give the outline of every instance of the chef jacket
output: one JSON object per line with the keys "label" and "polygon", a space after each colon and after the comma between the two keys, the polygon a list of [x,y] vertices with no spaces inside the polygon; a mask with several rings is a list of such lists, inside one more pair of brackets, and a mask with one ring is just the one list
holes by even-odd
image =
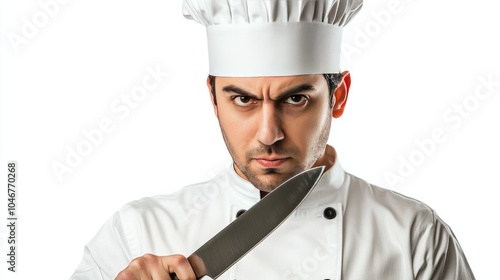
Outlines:
{"label": "chef jacket", "polygon": [[[218,278],[226,280],[284,279],[345,280],[356,280],[455,279],[466,280],[474,278],[463,252],[449,226],[442,221],[431,208],[419,201],[370,184],[357,177],[345,172],[336,158],[334,165],[324,174],[316,187],[301,205],[285,222],[238,262]],[[228,224],[260,200],[260,192],[250,183],[241,178],[231,166],[209,181],[186,187],[172,194],[144,198],[127,204],[110,218],[91,241],[86,245],[82,262],[72,276],[72,280],[114,279],[133,259],[149,253],[160,255],[182,254],[188,256]]]}

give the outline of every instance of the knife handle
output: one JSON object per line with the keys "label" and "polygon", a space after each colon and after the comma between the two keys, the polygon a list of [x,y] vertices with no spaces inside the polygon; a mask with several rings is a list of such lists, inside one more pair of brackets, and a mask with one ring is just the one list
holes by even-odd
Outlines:
{"label": "knife handle", "polygon": [[179,280],[176,275],[175,273],[170,273],[170,278],[173,280]]}

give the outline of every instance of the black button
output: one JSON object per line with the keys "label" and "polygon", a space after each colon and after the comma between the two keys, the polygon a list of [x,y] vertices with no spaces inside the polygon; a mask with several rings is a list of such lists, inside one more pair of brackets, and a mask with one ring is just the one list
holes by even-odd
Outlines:
{"label": "black button", "polygon": [[236,217],[237,218],[243,214],[243,213],[247,211],[242,209],[237,212]]}
{"label": "black button", "polygon": [[325,207],[324,214],[323,212],[325,218],[330,220],[335,218],[337,214],[335,209],[331,207],[327,207],[326,209]]}

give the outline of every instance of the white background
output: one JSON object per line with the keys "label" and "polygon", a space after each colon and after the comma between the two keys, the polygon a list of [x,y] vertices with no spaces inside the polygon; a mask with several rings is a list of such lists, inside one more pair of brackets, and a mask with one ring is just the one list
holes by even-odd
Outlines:
{"label": "white background", "polygon": [[[213,113],[205,85],[207,64],[204,27],[181,17],[181,0],[102,1],[90,0],[68,0],[44,20],[42,4],[50,0],[26,1],[1,1],[0,14],[0,142],[1,214],[0,279],[68,279],[81,260],[84,246],[108,218],[125,203],[146,196],[171,192],[185,185],[210,178],[230,162]],[[498,25],[498,4],[494,1],[369,0],[344,33],[344,47],[352,52],[344,54],[342,67],[351,71],[352,83],[349,102],[344,116],[333,123],[330,143],[335,146],[345,170],[372,182],[426,202],[451,226],[460,242],[478,279],[492,279],[497,273],[500,231],[498,213],[499,164],[500,84]],[[9,160],[17,160],[18,170],[17,203],[18,229],[17,274],[6,270],[6,167]],[[170,73],[155,90],[149,92],[125,118],[110,107],[141,84],[149,66]],[[113,129],[59,180],[53,168],[54,162],[67,165],[68,149],[74,150],[86,140],[83,131],[96,130],[105,118],[112,122]],[[442,132],[441,143],[427,144],[426,155],[416,143],[430,137],[436,128]],[[400,182],[391,184],[385,176],[389,172],[400,177]],[[495,81],[489,92],[482,86],[481,79]],[[401,172],[401,162],[412,159],[414,164]],[[25,34],[28,22],[36,23],[35,30]],[[455,112],[465,102],[466,108],[462,116]],[[483,95],[481,101],[474,96],[477,87]],[[17,45],[11,39],[25,38]]]}

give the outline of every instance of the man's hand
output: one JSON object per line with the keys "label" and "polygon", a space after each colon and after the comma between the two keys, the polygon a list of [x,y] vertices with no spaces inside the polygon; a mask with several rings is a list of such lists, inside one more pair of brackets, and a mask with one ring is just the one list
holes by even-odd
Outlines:
{"label": "man's hand", "polygon": [[158,256],[150,254],[145,254],[147,255],[132,260],[128,267],[121,271],[115,279],[116,280],[171,280],[170,274],[175,273],[180,280],[196,280],[195,274],[188,260],[183,255]]}

